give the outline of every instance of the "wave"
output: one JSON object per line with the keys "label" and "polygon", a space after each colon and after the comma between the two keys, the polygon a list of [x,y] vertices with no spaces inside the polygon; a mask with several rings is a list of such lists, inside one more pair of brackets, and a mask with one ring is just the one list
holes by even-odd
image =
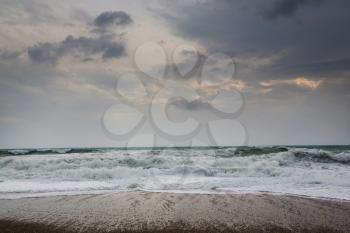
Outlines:
{"label": "wave", "polygon": [[86,150],[82,153],[66,149],[58,151],[51,150],[43,150],[41,154],[36,152],[16,151],[17,155],[25,153],[25,156],[6,156],[0,157],[0,199],[1,193],[18,192],[27,192],[34,193],[39,192],[100,190],[104,189],[117,190],[127,190],[137,188],[152,190],[197,190],[201,191],[238,189],[264,191],[286,191],[301,194],[312,192],[324,195],[350,198],[350,155],[349,150],[327,150],[316,148],[275,147],[266,147],[262,148],[209,148],[205,150],[187,149],[126,150],[102,149]]}
{"label": "wave", "polygon": [[[72,177],[84,179],[86,174],[98,172],[102,173],[101,177],[108,176],[103,174],[116,172],[116,168],[139,169],[157,169],[159,173],[163,173],[175,175],[179,174],[180,172],[188,174],[201,174],[205,176],[226,176],[231,174],[242,175],[252,174],[256,172],[260,175],[263,173],[273,176],[279,175],[272,170],[279,170],[288,168],[318,166],[323,166],[327,164],[336,166],[341,165],[348,167],[350,164],[350,153],[346,151],[339,153],[335,153],[316,149],[294,148],[269,148],[245,150],[228,148],[223,149],[200,151],[193,152],[189,151],[165,150],[155,153],[148,151],[115,151],[76,153],[64,153],[53,156],[50,154],[33,154],[29,156],[8,156],[0,158],[0,177],[10,177],[27,179],[33,177],[55,178],[60,177],[66,179]],[[81,171],[83,175],[80,177],[69,174],[72,171]],[[112,179],[115,175],[109,175]],[[91,175],[92,179],[96,175]]]}
{"label": "wave", "polygon": [[42,154],[44,155],[49,154],[58,154],[77,153],[83,153],[102,152],[106,150],[107,149],[91,148],[50,148],[46,149],[14,149],[4,150],[0,150],[0,156],[24,155]]}
{"label": "wave", "polygon": [[234,154],[237,155],[241,156],[260,155],[274,153],[283,152],[288,151],[288,149],[284,147],[240,147],[242,148],[237,148],[237,149]]}
{"label": "wave", "polygon": [[350,151],[350,146],[308,146],[304,147],[290,146],[286,147],[280,146],[256,147],[250,147],[246,146],[240,147],[214,147],[208,146],[210,147],[132,147],[130,148],[122,147],[90,148],[44,148],[22,149],[0,149],[0,156],[23,155],[44,154],[53,154],[92,153],[116,151],[146,151],[150,154],[158,154],[164,151],[172,151],[174,150],[181,153],[188,151],[199,151],[197,152],[215,150],[216,155],[225,157],[232,156],[240,156],[261,155],[289,151],[290,149],[307,150],[320,150],[330,152],[337,152]]}
{"label": "wave", "polygon": [[295,151],[294,154],[295,157],[301,160],[313,162],[326,163],[339,163],[343,164],[350,165],[350,153],[343,152],[334,154],[324,151]]}

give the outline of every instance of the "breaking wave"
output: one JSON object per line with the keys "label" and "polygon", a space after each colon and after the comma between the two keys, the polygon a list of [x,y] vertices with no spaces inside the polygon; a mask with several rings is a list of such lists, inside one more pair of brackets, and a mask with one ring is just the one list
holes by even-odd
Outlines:
{"label": "breaking wave", "polygon": [[230,148],[161,148],[130,150],[107,148],[79,149],[75,148],[59,149],[2,150],[0,160],[0,197],[8,197],[56,193],[81,193],[93,191],[116,191],[137,189],[160,191],[221,192],[233,191],[242,192],[275,192],[317,196],[350,199],[350,148],[344,147],[310,147],[306,148],[292,147],[246,147]]}

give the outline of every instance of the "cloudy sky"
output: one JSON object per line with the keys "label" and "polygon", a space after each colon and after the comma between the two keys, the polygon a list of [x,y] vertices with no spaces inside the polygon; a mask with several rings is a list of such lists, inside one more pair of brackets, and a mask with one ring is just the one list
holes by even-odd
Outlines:
{"label": "cloudy sky", "polygon": [[155,138],[158,145],[189,143],[209,145],[245,144],[250,145],[300,144],[350,144],[350,13],[350,2],[346,0],[200,0],[178,1],[162,0],[142,1],[88,0],[82,1],[0,0],[0,147],[56,147],[89,146],[150,145]]}

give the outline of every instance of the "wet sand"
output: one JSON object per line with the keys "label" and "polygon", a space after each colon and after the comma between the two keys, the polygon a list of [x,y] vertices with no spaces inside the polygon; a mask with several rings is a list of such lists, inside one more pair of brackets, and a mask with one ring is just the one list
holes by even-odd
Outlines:
{"label": "wet sand", "polygon": [[60,196],[33,198],[25,198],[10,200],[0,200],[0,233],[17,233],[84,232],[199,232],[317,232],[350,232],[350,202],[338,200],[328,200],[290,196],[243,194],[190,194],[135,192],[124,192],[115,194],[92,195]]}

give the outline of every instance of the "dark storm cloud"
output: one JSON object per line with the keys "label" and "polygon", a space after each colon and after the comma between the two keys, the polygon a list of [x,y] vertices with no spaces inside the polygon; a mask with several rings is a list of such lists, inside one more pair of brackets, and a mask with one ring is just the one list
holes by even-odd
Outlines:
{"label": "dark storm cloud", "polygon": [[97,54],[102,54],[102,58],[107,59],[113,58],[117,58],[121,57],[125,55],[125,48],[123,44],[119,42],[112,41],[109,37],[100,37],[96,38],[88,37],[79,37],[75,38],[72,36],[67,36],[67,38],[61,42],[57,43],[40,43],[28,48],[28,54],[31,60],[38,62],[55,62],[64,56],[71,54],[81,54],[85,58]]}
{"label": "dark storm cloud", "polygon": [[95,26],[100,27],[105,27],[113,25],[122,26],[128,25],[129,24],[133,22],[132,17],[131,19],[130,15],[125,12],[121,11],[107,11],[109,12],[104,12],[95,18],[94,22],[93,22]]}
{"label": "dark storm cloud", "polygon": [[101,54],[103,59],[118,58],[125,55],[125,48],[123,44],[119,42],[112,41],[109,37],[99,37],[95,38],[89,37],[81,37],[75,38],[72,36],[67,36],[66,39],[61,42],[57,43],[40,43],[28,48],[28,54],[31,60],[38,62],[55,62],[64,56],[77,53],[82,55],[86,57],[97,54]]}
{"label": "dark storm cloud", "polygon": [[193,111],[197,110],[206,109],[210,108],[210,104],[206,101],[202,99],[198,99],[200,98],[190,101],[188,101],[182,98],[174,98],[170,103],[170,104],[179,108],[188,110]]}
{"label": "dark storm cloud", "polygon": [[269,66],[264,69],[258,70],[263,74],[265,71],[268,74],[272,72],[276,74],[289,73],[287,74],[298,76],[296,75],[301,75],[312,76],[312,75],[321,77],[326,76],[342,76],[348,77],[348,75],[344,75],[343,73],[350,70],[350,57],[346,57],[348,58],[343,58],[326,61],[318,62],[313,62],[302,64],[280,65],[276,64],[275,66]]}
{"label": "dark storm cloud", "polygon": [[[342,0],[323,1],[309,0],[283,0],[263,2],[257,0],[245,1],[241,0],[221,1],[209,1],[194,3],[167,1],[165,6],[163,0],[160,8],[152,10],[169,24],[176,34],[189,39],[200,41],[210,53],[215,52],[224,52],[236,58],[247,61],[251,64],[261,59],[270,60],[262,65],[265,73],[260,75],[260,70],[254,65],[243,71],[244,64],[238,63],[238,77],[250,79],[273,78],[291,78],[291,76],[308,74],[312,76],[323,75],[323,70],[327,70],[328,74],[335,73],[339,76],[345,76],[349,71],[347,58],[350,53],[350,15],[348,11],[350,7],[350,1]],[[270,20],[279,16],[280,20]],[[268,11],[270,18],[265,18]],[[292,15],[295,17],[283,17]],[[265,16],[261,14],[265,11]]]}
{"label": "dark storm cloud", "polygon": [[305,5],[314,4],[314,5],[319,4],[324,1],[322,0],[275,0],[271,7],[270,8],[263,11],[263,15],[268,18],[273,19],[275,19],[281,17],[286,17],[293,16],[299,8]]}

